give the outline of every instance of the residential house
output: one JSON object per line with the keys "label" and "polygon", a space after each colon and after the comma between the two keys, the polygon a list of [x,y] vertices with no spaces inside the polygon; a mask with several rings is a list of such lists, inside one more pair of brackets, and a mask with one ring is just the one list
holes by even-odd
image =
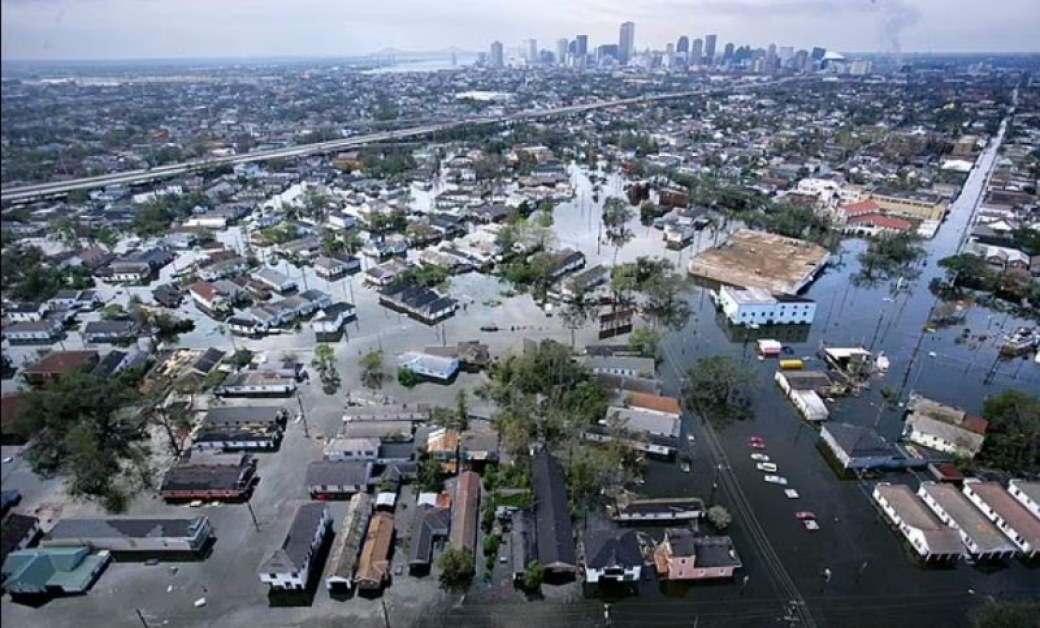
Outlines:
{"label": "residential house", "polygon": [[570,273],[584,268],[586,261],[584,253],[567,248],[554,252],[554,263],[555,267],[552,273],[553,280],[557,280]]}
{"label": "residential house", "polygon": [[917,494],[925,503],[944,523],[957,530],[963,544],[967,547],[970,554],[981,559],[1013,557],[1018,550],[979,510],[975,508],[965,495],[952,485],[943,483],[921,482]]}
{"label": "residential house", "polygon": [[92,549],[107,550],[116,554],[198,554],[207,548],[213,536],[213,529],[206,516],[184,517],[144,517],[122,516],[99,518],[61,518],[45,535],[39,544],[44,547],[87,547]]}
{"label": "residential house", "polygon": [[169,284],[161,284],[152,290],[152,296],[154,301],[163,307],[174,309],[179,308],[184,296],[179,289]]}
{"label": "residential house", "polygon": [[1036,517],[1040,519],[1040,481],[1030,481],[1019,479],[1013,479],[1008,481],[1008,488],[1009,494],[1013,497],[1031,513]]}
{"label": "residential house", "polygon": [[166,502],[205,500],[237,501],[248,498],[256,478],[256,460],[247,454],[233,455],[203,455],[195,454],[191,458],[178,461],[164,476],[158,492]]}
{"label": "residential house", "polygon": [[324,454],[327,460],[334,462],[374,461],[378,458],[380,443],[379,438],[348,438],[337,436],[328,440],[324,450]]}
{"label": "residential house", "polygon": [[315,333],[317,342],[334,342],[340,339],[347,324],[356,319],[356,308],[352,303],[344,302],[336,302],[323,307],[318,317],[311,321],[311,325]]}
{"label": "residential house", "polygon": [[898,216],[914,219],[938,222],[942,220],[949,206],[948,202],[941,196],[932,192],[922,191],[909,192],[885,189],[878,189],[870,192],[870,199],[886,212]]}
{"label": "residential house", "polygon": [[741,288],[723,285],[713,296],[716,303],[732,324],[750,326],[781,324],[811,324],[815,316],[816,306],[815,302],[807,298],[788,295],[775,296],[767,290],[759,287]]}
{"label": "residential house", "polygon": [[787,371],[779,370],[774,373],[774,380],[806,421],[813,422],[819,422],[826,421],[829,417],[829,411],[823,399],[831,394],[833,383],[828,375],[821,371]]}
{"label": "residential house", "polygon": [[208,281],[214,281],[238,276],[246,272],[249,268],[248,261],[243,257],[235,255],[230,257],[209,263],[200,267],[198,273],[201,280]]}
{"label": "residential house", "polygon": [[578,568],[577,555],[563,469],[547,448],[543,447],[532,453],[531,468],[531,478],[534,500],[532,511],[534,523],[536,558],[551,578],[574,577]]}
{"label": "residential house", "polygon": [[729,536],[704,536],[695,534],[692,530],[683,528],[677,529],[666,529],[663,541],[656,546],[653,553],[655,567],[659,577],[672,581],[692,581],[726,579],[731,579],[742,563]]}
{"label": "residential house", "polygon": [[413,518],[409,534],[409,544],[407,550],[407,555],[410,575],[419,576],[429,573],[432,562],[432,555],[434,543],[447,537],[450,529],[453,514],[451,508],[439,507],[426,504],[419,506],[414,512]]}
{"label": "residential house", "polygon": [[148,282],[152,276],[152,268],[148,263],[139,261],[115,261],[110,264],[108,268],[111,273],[109,277],[112,282],[117,283],[140,284]]}
{"label": "residential house", "polygon": [[352,496],[339,533],[335,537],[334,543],[331,549],[325,577],[326,587],[331,594],[350,592],[354,585],[354,578],[372,511],[373,497],[365,493],[357,493]]}
{"label": "residential house", "polygon": [[388,261],[377,266],[372,267],[365,271],[363,280],[366,284],[379,287],[386,287],[396,283],[401,276],[413,268],[408,262],[396,258]]}
{"label": "residential house", "polygon": [[322,460],[310,463],[307,467],[305,481],[308,492],[312,498],[324,500],[329,499],[344,499],[356,493],[366,491],[375,481],[372,475],[372,463],[368,461],[342,461]]}
{"label": "residential house", "polygon": [[65,334],[62,322],[55,318],[29,322],[16,322],[3,328],[3,337],[13,345],[44,344],[51,344],[63,338]]}
{"label": "residential house", "polygon": [[320,255],[315,260],[313,266],[315,274],[328,281],[332,281],[361,271],[361,262],[359,258],[345,255],[328,256]]}
{"label": "residential house", "polygon": [[290,374],[279,371],[261,370],[250,370],[230,375],[220,386],[214,390],[214,394],[222,396],[262,397],[289,396],[296,390],[297,382],[295,374]]}
{"label": "residential house", "polygon": [[5,561],[8,555],[12,552],[26,548],[32,545],[40,534],[40,522],[36,517],[19,513],[10,513],[9,515],[5,515],[0,526],[0,566]]}
{"label": "residential house", "polygon": [[458,304],[456,300],[449,297],[443,297],[435,291],[409,282],[402,282],[380,290],[379,301],[381,305],[395,311],[401,312],[416,320],[428,325],[433,325],[452,316],[458,308]]}
{"label": "residential house", "polygon": [[408,370],[421,378],[443,383],[451,383],[459,372],[459,361],[454,358],[443,357],[419,352],[410,351],[402,354],[398,361],[398,368]]}
{"label": "residential house", "polygon": [[949,406],[914,393],[908,402],[903,437],[914,443],[949,454],[966,456],[972,458],[982,449],[988,424],[986,420],[969,414],[960,409]]}
{"label": "residential house", "polygon": [[305,503],[298,506],[285,537],[280,547],[257,568],[260,581],[269,585],[271,589],[292,590],[302,590],[307,587],[313,571],[319,566],[314,563],[318,553],[328,534],[332,522],[327,505],[322,503]]}
{"label": "residential house", "polygon": [[1026,559],[1032,559],[1040,555],[1040,519],[1034,516],[998,482],[985,482],[975,479],[966,479],[962,486],[962,493],[1015,544]]}
{"label": "residential house", "polygon": [[706,510],[703,500],[693,497],[635,498],[626,494],[618,498],[616,502],[606,507],[612,519],[620,523],[668,523],[678,521],[695,521],[704,516]]}
{"label": "residential house", "polygon": [[83,326],[82,335],[86,341],[92,343],[122,343],[134,341],[137,337],[140,330],[135,322],[128,320],[102,320],[88,322]]}
{"label": "residential house", "polygon": [[861,469],[868,470],[897,468],[901,461],[894,447],[872,429],[845,423],[829,423],[822,425],[820,435],[822,440],[844,469]]}
{"label": "residential house", "polygon": [[101,301],[96,292],[92,290],[60,290],[47,302],[52,310],[56,310],[60,309],[67,310],[93,310],[101,305]]}
{"label": "residential house", "polygon": [[639,582],[642,572],[643,558],[635,531],[629,530],[620,533],[613,530],[603,530],[586,534],[581,543],[582,566],[585,574],[585,582],[592,584],[604,583]]}
{"label": "residential house", "polygon": [[83,350],[79,351],[53,351],[48,353],[35,362],[22,368],[22,375],[26,382],[34,386],[40,386],[59,379],[66,374],[79,369],[93,369],[99,361],[99,352],[91,350]]}
{"label": "residential house", "polygon": [[292,291],[296,289],[297,285],[296,281],[288,277],[282,273],[269,267],[264,267],[257,271],[252,275],[257,281],[269,287],[274,291],[280,294],[284,294]]}
{"label": "residential house", "polygon": [[46,302],[25,302],[13,303],[3,308],[3,315],[9,321],[15,323],[24,323],[41,322],[51,309],[51,303]]}
{"label": "residential house", "polygon": [[355,216],[344,212],[336,211],[328,213],[327,222],[330,227],[342,230],[349,230],[355,228],[357,225],[357,220]]}
{"label": "residential house", "polygon": [[9,554],[3,562],[0,575],[4,587],[14,598],[57,594],[72,595],[83,594],[87,592],[111,560],[111,555],[108,551],[92,552],[88,547],[56,547],[18,550]]}
{"label": "residential house", "polygon": [[595,356],[586,356],[582,358],[583,365],[594,374],[618,375],[628,377],[646,378],[650,379],[654,377],[656,367],[653,359],[633,356],[611,356],[607,357]]}
{"label": "residential house", "polygon": [[394,537],[394,519],[391,513],[379,511],[373,514],[370,520],[365,541],[361,551],[361,556],[358,563],[354,581],[359,590],[368,591],[380,590],[389,580],[390,574],[390,552],[392,548]]}
{"label": "residential house", "polygon": [[681,425],[678,415],[661,413],[635,408],[626,408],[614,406],[607,408],[605,417],[587,429],[584,435],[585,440],[600,442],[608,442],[620,439],[634,449],[661,456],[667,457],[675,454],[679,446],[679,437]]}
{"label": "residential house", "polygon": [[192,362],[191,369],[194,372],[205,377],[217,367],[226,355],[225,351],[212,347],[203,352]]}
{"label": "residential house", "polygon": [[934,561],[955,560],[967,554],[956,530],[940,522],[911,489],[904,485],[895,485],[883,482],[875,485],[872,496],[887,517],[896,527],[921,558],[928,562]]}
{"label": "residential house", "polygon": [[456,483],[453,502],[449,542],[452,548],[469,550],[475,558],[477,554],[476,547],[478,525],[480,512],[479,508],[481,487],[480,476],[472,471],[467,471],[460,474],[456,479]]}

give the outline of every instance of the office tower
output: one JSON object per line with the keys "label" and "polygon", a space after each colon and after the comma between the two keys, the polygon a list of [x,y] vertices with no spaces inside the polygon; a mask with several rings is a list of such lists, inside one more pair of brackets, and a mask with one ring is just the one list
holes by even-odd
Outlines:
{"label": "office tower", "polygon": [[584,59],[588,54],[588,35],[577,35],[575,39],[575,53],[579,58]]}
{"label": "office tower", "polygon": [[673,55],[676,51],[674,44],[668,43],[666,46],[665,53],[671,55]]}
{"label": "office tower", "polygon": [[603,62],[604,60],[611,59],[616,61],[619,60],[620,49],[618,44],[606,44],[597,47],[596,52],[596,58],[598,62]]}
{"label": "office tower", "polygon": [[491,67],[500,68],[504,66],[504,48],[502,43],[498,41],[494,41],[490,46],[489,64]]}
{"label": "office tower", "polygon": [[625,22],[621,24],[619,39],[619,61],[623,64],[627,64],[634,52],[634,35],[635,25],[631,22]]}
{"label": "office tower", "polygon": [[557,40],[556,51],[556,62],[560,65],[565,65],[568,51],[568,39],[562,38]]}
{"label": "office tower", "polygon": [[690,47],[689,49],[690,44],[688,36],[680,36],[677,43],[675,48],[677,53],[689,53]]}
{"label": "office tower", "polygon": [[708,34],[705,39],[705,47],[704,51],[705,63],[708,65],[713,65],[715,60],[717,37],[715,34]]}
{"label": "office tower", "polygon": [[794,54],[792,66],[797,72],[804,72],[807,68],[809,64],[809,52],[803,49],[800,49]]}
{"label": "office tower", "polygon": [[527,58],[528,64],[533,65],[538,62],[538,54],[537,39],[531,39],[527,41]]}
{"label": "office tower", "polygon": [[819,47],[813,47],[811,54],[811,59],[814,61],[822,61],[826,53],[826,49]]}
{"label": "office tower", "polygon": [[777,47],[774,42],[768,46],[765,58],[765,63],[764,67],[767,72],[773,71],[776,67],[777,63]]}
{"label": "office tower", "polygon": [[691,65],[700,65],[703,55],[703,39],[697,38],[693,40],[691,51],[689,57],[689,61]]}
{"label": "office tower", "polygon": [[539,64],[541,65],[548,66],[553,65],[556,61],[554,53],[552,51],[543,49],[539,51]]}
{"label": "office tower", "polygon": [[725,45],[722,60],[724,64],[732,63],[735,51],[734,45],[731,41]]}

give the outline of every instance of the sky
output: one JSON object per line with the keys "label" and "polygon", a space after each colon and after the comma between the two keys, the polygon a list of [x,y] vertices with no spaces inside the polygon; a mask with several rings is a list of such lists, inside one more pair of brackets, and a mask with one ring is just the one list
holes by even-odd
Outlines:
{"label": "sky", "polygon": [[636,23],[636,49],[662,48],[684,34],[693,39],[714,31],[719,37],[719,47],[729,41],[765,48],[769,43],[808,48],[815,45],[842,52],[888,52],[898,48],[906,52],[1040,52],[1040,13],[1034,0],[385,0],[0,0],[0,54],[5,59],[121,59],[316,56],[351,56],[389,48],[408,51],[435,51],[454,46],[467,50],[486,50],[493,39],[518,48],[525,39],[536,38],[541,48],[554,49],[557,38],[588,34],[591,48],[604,43],[617,43],[620,22]]}

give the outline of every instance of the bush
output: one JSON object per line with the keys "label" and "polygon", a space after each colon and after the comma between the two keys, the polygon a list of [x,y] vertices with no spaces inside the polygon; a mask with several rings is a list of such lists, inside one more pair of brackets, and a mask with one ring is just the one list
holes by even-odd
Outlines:
{"label": "bush", "polygon": [[726,530],[732,521],[732,516],[725,508],[719,505],[716,505],[709,508],[707,512],[707,517],[709,521],[714,527],[720,531]]}
{"label": "bush", "polygon": [[419,378],[414,372],[407,368],[400,368],[398,371],[398,382],[407,388],[411,388],[419,383]]}
{"label": "bush", "polygon": [[474,555],[467,549],[450,548],[443,553],[437,563],[441,571],[439,581],[443,588],[451,590],[462,590],[469,586],[475,574]]}

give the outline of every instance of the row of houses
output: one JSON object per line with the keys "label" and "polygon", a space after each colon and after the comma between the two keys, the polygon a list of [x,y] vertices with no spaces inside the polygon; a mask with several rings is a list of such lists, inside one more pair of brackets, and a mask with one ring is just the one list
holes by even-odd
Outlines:
{"label": "row of houses", "polygon": [[909,486],[878,482],[871,495],[889,520],[901,533],[921,558],[927,562],[953,560],[970,557],[978,559],[1002,559],[1020,555],[1031,560],[1040,554],[1040,482],[1011,480],[1006,488],[999,483],[967,478],[959,490],[955,485],[933,482],[922,482],[915,493]]}

